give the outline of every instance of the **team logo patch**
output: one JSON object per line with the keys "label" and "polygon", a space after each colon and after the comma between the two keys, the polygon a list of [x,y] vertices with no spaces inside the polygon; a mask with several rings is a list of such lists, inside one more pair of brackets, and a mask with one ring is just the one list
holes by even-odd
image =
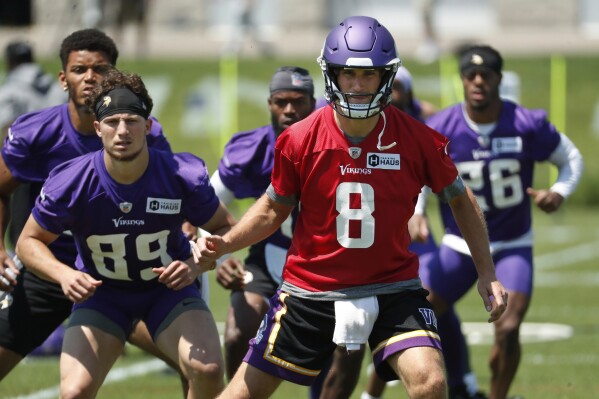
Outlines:
{"label": "team logo patch", "polygon": [[112,101],[110,96],[106,96],[103,98],[103,102],[102,107],[108,107],[111,102]]}
{"label": "team logo patch", "polygon": [[170,199],[156,198],[148,197],[147,202],[146,213],[167,214],[176,214],[180,213],[181,209],[181,199]]}
{"label": "team logo patch", "polygon": [[129,213],[132,209],[133,204],[129,202],[123,202],[119,204],[119,206],[120,210],[124,213]]}
{"label": "team logo patch", "polygon": [[371,153],[367,153],[367,168],[375,169],[379,169],[400,170],[400,154]]}
{"label": "team logo patch", "polygon": [[492,151],[495,153],[522,153],[522,141],[521,137],[505,137],[503,138],[494,138],[492,141]]}
{"label": "team logo patch", "polygon": [[360,157],[362,150],[360,147],[349,147],[348,150],[350,156],[354,159],[356,159]]}
{"label": "team logo patch", "polygon": [[432,309],[424,308],[420,308],[417,310],[419,310],[425,321],[427,325],[433,325],[436,329],[437,327],[437,320],[435,315]]}

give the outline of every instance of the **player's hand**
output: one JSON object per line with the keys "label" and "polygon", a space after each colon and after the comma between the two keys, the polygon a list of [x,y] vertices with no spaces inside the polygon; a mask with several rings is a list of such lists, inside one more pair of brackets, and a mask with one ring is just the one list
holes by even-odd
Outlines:
{"label": "player's hand", "polygon": [[233,257],[230,257],[225,260],[216,268],[217,276],[217,282],[226,289],[235,290],[239,290],[245,288],[245,271],[243,263],[239,260]]}
{"label": "player's hand", "polygon": [[408,222],[408,229],[412,242],[417,242],[424,243],[428,241],[430,233],[428,225],[428,220],[426,216],[421,214],[414,214]]}
{"label": "player's hand", "polygon": [[494,279],[487,281],[483,279],[479,279],[477,288],[483,300],[486,310],[491,314],[487,322],[491,323],[499,319],[507,308],[508,302],[508,293],[500,282],[494,278]]}
{"label": "player's hand", "polygon": [[542,210],[547,213],[551,213],[559,209],[564,200],[564,198],[559,193],[548,190],[535,190],[531,188],[527,188],[526,192],[533,200],[536,206]]}
{"label": "player's hand", "polygon": [[0,291],[13,292],[13,287],[17,285],[17,277],[20,273],[13,260],[5,251],[0,251]]}
{"label": "player's hand", "polygon": [[93,295],[98,287],[103,284],[101,280],[97,280],[88,274],[80,271],[68,268],[65,272],[60,282],[63,292],[68,299],[75,303],[82,303]]}
{"label": "player's hand", "polygon": [[179,290],[193,283],[202,272],[199,266],[194,263],[191,257],[186,261],[175,260],[168,265],[156,268],[152,268],[153,272],[159,275],[158,280],[161,283],[174,290]]}
{"label": "player's hand", "polygon": [[213,235],[201,237],[195,242],[191,244],[191,249],[195,264],[199,266],[203,272],[210,270],[214,270],[216,266],[216,262],[219,257],[225,253],[223,249],[225,244],[221,236]]}

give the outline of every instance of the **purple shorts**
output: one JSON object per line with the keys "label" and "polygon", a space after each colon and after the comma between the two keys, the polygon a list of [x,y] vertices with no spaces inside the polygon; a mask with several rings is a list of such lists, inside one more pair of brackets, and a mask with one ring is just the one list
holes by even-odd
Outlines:
{"label": "purple shorts", "polygon": [[[443,298],[449,304],[455,303],[476,283],[478,276],[471,257],[460,253],[444,245],[441,245],[438,254],[428,262],[421,263],[420,276],[425,286]],[[532,247],[522,247],[502,250],[493,255],[497,277],[507,290],[522,293],[530,297],[532,293],[533,281]]]}
{"label": "purple shorts", "polygon": [[177,291],[171,289],[160,283],[152,288],[143,290],[128,290],[102,285],[96,290],[95,294],[83,303],[74,305],[69,325],[93,325],[116,336],[124,342],[131,332],[138,321],[144,320],[153,339],[177,316],[185,311],[193,309],[208,309],[201,297],[197,286],[191,285]]}
{"label": "purple shorts", "polygon": [[[297,384],[310,385],[326,364],[336,347],[332,339],[335,326],[334,301],[319,301],[294,297],[289,294],[279,291],[270,299],[270,310],[265,316],[255,338],[250,341],[250,348],[243,361],[267,373]],[[431,307],[426,298],[428,291],[421,289],[414,291],[405,291],[400,293],[377,296],[379,304],[379,314],[368,340],[377,373],[386,381],[394,380],[398,378],[386,361],[391,356],[408,348],[420,346],[428,346],[441,349],[436,319]]]}

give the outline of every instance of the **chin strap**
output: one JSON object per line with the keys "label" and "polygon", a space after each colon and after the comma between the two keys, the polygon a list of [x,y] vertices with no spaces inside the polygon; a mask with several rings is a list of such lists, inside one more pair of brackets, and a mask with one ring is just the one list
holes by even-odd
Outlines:
{"label": "chin strap", "polygon": [[377,147],[379,151],[384,151],[389,149],[395,146],[398,143],[394,142],[385,146],[382,145],[381,140],[385,130],[386,124],[386,117],[384,112],[381,112],[381,113],[383,120],[383,127],[381,131],[378,136],[378,140]]}

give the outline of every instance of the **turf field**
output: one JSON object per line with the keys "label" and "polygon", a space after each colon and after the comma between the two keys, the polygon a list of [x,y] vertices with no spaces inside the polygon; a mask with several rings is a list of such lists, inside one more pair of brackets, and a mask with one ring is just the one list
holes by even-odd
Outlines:
{"label": "turf field", "polygon": [[[599,214],[597,210],[599,163],[596,153],[599,147],[599,81],[591,79],[599,68],[599,58],[573,57],[565,60],[567,68],[565,104],[551,100],[551,63],[549,58],[506,59],[506,69],[516,71],[521,79],[521,102],[529,107],[552,109],[552,116],[579,147],[585,157],[585,174],[578,192],[556,216],[535,213],[536,269],[534,297],[523,333],[523,358],[511,393],[530,399],[560,398],[582,399],[599,397],[599,296],[596,292],[599,276],[596,266],[599,255]],[[294,64],[307,67],[316,79],[317,92],[322,92],[322,78],[313,59],[280,60],[208,61],[145,61],[141,63],[122,61],[120,68],[141,73],[148,84],[156,105],[155,111],[175,151],[191,151],[206,160],[209,170],[214,170],[221,153],[222,146],[234,131],[252,128],[270,122],[266,108],[267,82],[277,66]],[[127,346],[126,355],[119,360],[99,394],[98,398],[180,398],[179,381],[161,363]],[[59,379],[57,358],[28,359],[0,384],[0,398],[56,398]],[[458,306],[470,339],[472,362],[483,391],[488,387],[489,373],[486,363],[490,339],[488,325],[473,324],[487,320],[479,296],[472,291]],[[415,77],[416,95],[441,105],[441,84],[438,65],[418,65],[407,60],[406,64]],[[229,295],[214,282],[211,291],[211,305],[217,321],[223,321]],[[272,398],[307,398],[307,389],[284,383]],[[542,165],[537,171],[536,187],[546,187],[552,173]],[[406,397],[400,385],[387,389],[386,398]],[[240,215],[249,202],[233,207],[234,214]],[[365,383],[362,377],[352,398],[357,398]],[[435,212],[431,209],[434,230],[440,235]],[[57,70],[57,63],[47,62],[48,70]]]}

